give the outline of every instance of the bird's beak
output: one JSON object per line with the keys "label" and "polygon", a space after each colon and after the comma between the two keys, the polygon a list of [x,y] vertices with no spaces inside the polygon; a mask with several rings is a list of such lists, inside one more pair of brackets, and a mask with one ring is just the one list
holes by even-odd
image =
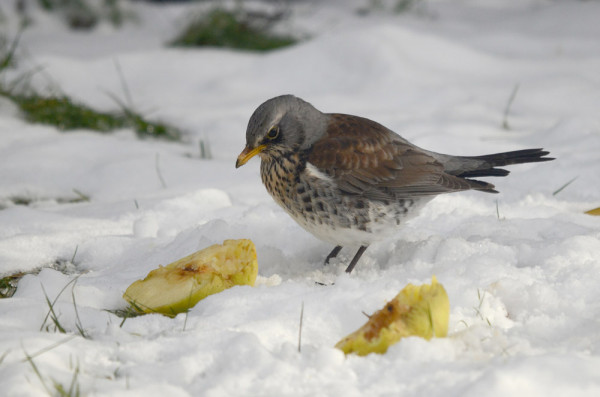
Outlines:
{"label": "bird's beak", "polygon": [[255,148],[251,149],[247,146],[244,149],[240,154],[237,159],[236,164],[236,168],[238,168],[242,166],[246,163],[253,157],[263,151],[266,147],[266,145],[262,144],[264,145],[260,145]]}

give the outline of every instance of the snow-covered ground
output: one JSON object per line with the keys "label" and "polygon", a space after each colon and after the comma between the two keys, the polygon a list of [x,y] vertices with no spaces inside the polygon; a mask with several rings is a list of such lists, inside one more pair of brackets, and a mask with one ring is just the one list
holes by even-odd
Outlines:
{"label": "snow-covered ground", "polygon": [[[68,389],[74,376],[83,396],[599,396],[600,387],[600,218],[583,213],[600,205],[600,3],[593,1],[422,1],[414,11],[398,15],[376,12],[361,17],[354,11],[367,1],[303,2],[281,27],[311,38],[298,45],[264,55],[217,49],[167,49],[162,46],[184,21],[188,6],[135,6],[140,20],[117,31],[105,25],[90,33],[73,33],[44,17],[23,35],[18,73],[43,65],[34,82],[40,89],[51,85],[100,110],[118,108],[107,92],[123,96],[118,63],[138,111],[180,127],[188,133],[184,144],[138,139],[127,129],[107,136],[88,131],[62,133],[51,127],[25,123],[11,103],[0,100],[0,204],[0,276],[43,267],[39,274],[24,276],[14,297],[0,300],[0,395],[42,396],[57,383]],[[321,264],[331,247],[303,231],[271,200],[261,183],[257,158],[236,171],[235,160],[245,143],[245,125],[253,110],[266,99],[286,92],[300,96],[324,111],[356,114],[377,120],[423,148],[442,152],[473,155],[544,146],[557,161],[511,167],[510,177],[492,180],[502,194],[462,193],[438,197],[392,239],[370,247],[350,277],[342,272],[354,252],[348,248],[327,268]],[[228,238],[251,238],[257,246],[260,276],[255,287],[236,287],[203,300],[187,314],[171,318],[149,315],[123,320],[108,311],[126,307],[122,294],[128,285],[157,267]],[[428,282],[434,274],[450,294],[450,336],[432,341],[408,337],[382,355],[346,356],[332,346],[365,322],[365,314],[377,310],[407,284]],[[67,333],[56,332],[48,319],[46,295],[52,300],[67,286],[54,308]],[[502,128],[504,109],[516,85],[518,90],[508,114],[509,131]],[[213,159],[200,159],[199,141],[209,144]],[[301,353],[297,352],[299,316],[304,303]],[[10,204],[15,196],[34,200],[29,206]],[[77,191],[89,196],[90,202],[63,203],[78,196]],[[77,324],[81,324],[90,338],[78,337]],[[72,262],[64,272],[51,267]],[[317,285],[315,281],[335,282],[329,287]],[[552,193],[575,178],[560,194]]]}

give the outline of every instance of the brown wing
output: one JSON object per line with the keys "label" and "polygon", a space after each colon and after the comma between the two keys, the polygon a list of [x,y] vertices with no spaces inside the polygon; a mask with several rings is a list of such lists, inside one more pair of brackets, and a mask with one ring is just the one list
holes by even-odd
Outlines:
{"label": "brown wing", "polygon": [[339,189],[347,193],[362,195],[368,198],[378,200],[386,200],[405,197],[431,195],[474,188],[478,188],[477,182],[467,180],[444,173],[443,166],[434,158],[403,139],[385,127],[371,120],[355,116],[339,114],[332,114],[325,136],[315,143],[307,160],[321,171],[334,179]]}

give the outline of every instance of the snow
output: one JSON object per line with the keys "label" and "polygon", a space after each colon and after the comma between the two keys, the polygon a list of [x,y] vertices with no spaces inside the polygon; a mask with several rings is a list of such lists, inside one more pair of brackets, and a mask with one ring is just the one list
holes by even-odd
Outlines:
{"label": "snow", "polygon": [[[103,25],[91,33],[73,33],[45,17],[23,34],[19,65],[4,79],[42,65],[32,84],[42,90],[52,86],[101,111],[119,108],[108,93],[124,97],[118,69],[122,71],[135,108],[147,115],[179,126],[187,133],[183,144],[137,139],[130,129],[104,135],[88,131],[59,132],[52,127],[26,123],[5,99],[0,105],[0,276],[42,268],[22,278],[15,296],[0,301],[0,391],[7,396],[40,396],[48,393],[27,358],[28,354],[51,391],[55,382],[68,388],[76,371],[82,395],[107,396],[391,396],[565,396],[600,396],[600,219],[583,213],[600,205],[600,74],[600,3],[588,1],[422,1],[415,11],[397,15],[376,11],[361,17],[354,11],[366,2],[301,2],[284,28],[311,38],[298,45],[263,55],[219,49],[164,49],[189,7],[132,3],[141,19],[118,30]],[[425,149],[453,154],[481,154],[535,147],[548,148],[557,161],[510,167],[511,176],[493,180],[501,195],[468,192],[437,197],[393,237],[369,248],[350,277],[343,272],[355,249],[348,246],[327,268],[321,263],[332,247],[305,232],[274,203],[260,182],[257,159],[236,170],[235,160],[245,143],[245,126],[253,110],[267,98],[288,92],[300,96],[323,111],[350,113],[376,119]],[[228,238],[251,238],[257,246],[260,273],[255,287],[235,287],[201,301],[187,314],[171,318],[149,315],[123,320],[108,311],[126,307],[122,294],[127,286],[156,267]],[[433,275],[447,288],[451,306],[449,337],[428,341],[410,337],[391,347],[385,355],[347,356],[333,347],[339,339],[353,331],[408,283],[428,283]],[[66,287],[53,307],[67,333],[57,333],[47,316],[48,304]],[[518,90],[508,116],[510,130],[502,129],[503,111],[516,84]],[[207,141],[214,158],[200,159],[198,143]],[[91,198],[89,202],[68,203],[79,191]],[[298,353],[299,316],[304,305],[301,349]],[[29,206],[11,204],[14,196],[33,200]],[[90,338],[80,337],[76,325],[80,323]],[[552,193],[574,179],[560,194]]]}

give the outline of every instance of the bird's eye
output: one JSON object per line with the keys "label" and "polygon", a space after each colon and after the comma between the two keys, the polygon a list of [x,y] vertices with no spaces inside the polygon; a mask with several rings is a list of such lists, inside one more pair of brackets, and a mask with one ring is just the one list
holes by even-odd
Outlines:
{"label": "bird's eye", "polygon": [[272,126],[267,133],[266,137],[271,140],[272,140],[276,139],[279,135],[279,127],[277,126]]}

